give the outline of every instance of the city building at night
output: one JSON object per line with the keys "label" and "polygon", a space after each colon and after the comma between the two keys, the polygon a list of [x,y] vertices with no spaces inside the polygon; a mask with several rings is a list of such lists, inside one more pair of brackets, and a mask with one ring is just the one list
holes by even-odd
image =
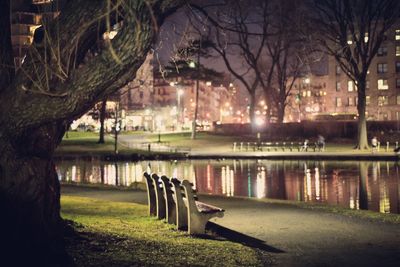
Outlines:
{"label": "city building at night", "polygon": [[[290,103],[286,111],[286,121],[295,121],[312,119],[319,115],[332,114],[347,114],[349,118],[357,114],[357,86],[341,69],[333,57],[328,57],[326,64],[326,72],[318,75],[310,73],[302,78],[298,79],[297,83],[291,94]],[[398,22],[388,33],[387,38],[379,49],[377,54],[372,61],[367,78],[366,91],[366,101],[367,119],[379,121],[386,120],[398,121],[400,114],[400,25]]]}
{"label": "city building at night", "polygon": [[52,19],[59,14],[54,7],[52,0],[32,0],[29,6],[23,4],[25,1],[17,0],[12,2],[11,32],[12,38],[13,51],[14,59],[14,63],[17,69],[21,66],[29,47],[32,43],[35,30],[42,25],[43,20],[48,19]]}

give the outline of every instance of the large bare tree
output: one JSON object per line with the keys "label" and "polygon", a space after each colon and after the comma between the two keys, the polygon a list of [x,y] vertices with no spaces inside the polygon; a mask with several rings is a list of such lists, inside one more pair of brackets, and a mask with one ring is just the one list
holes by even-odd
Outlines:
{"label": "large bare tree", "polygon": [[368,145],[366,121],[366,82],[368,70],[374,57],[375,57],[381,44],[385,41],[387,33],[399,17],[400,7],[400,1],[394,0],[313,0],[313,6],[309,9],[316,11],[312,14],[315,15],[311,21],[314,27],[310,27],[318,34],[317,38],[321,46],[327,53],[335,58],[337,63],[350,79],[354,81],[358,89],[358,99],[357,108],[359,117],[358,122],[358,132],[357,149],[367,149]]}
{"label": "large bare tree", "polygon": [[[156,35],[158,28],[166,17],[183,4],[184,0],[128,0],[107,1],[103,0],[71,0],[67,1],[59,16],[36,31],[33,44],[29,49],[24,63],[15,76],[10,33],[10,0],[0,0],[0,24],[2,31],[0,39],[0,203],[1,216],[0,228],[2,259],[6,256],[24,254],[13,259],[28,262],[50,264],[52,260],[56,260],[58,252],[62,251],[62,220],[60,216],[60,188],[52,156],[71,120],[83,114],[94,104],[123,86],[135,76],[136,71],[142,63]],[[118,33],[114,39],[106,41],[105,47],[96,55],[88,60],[83,60],[88,50],[117,22],[122,22]]]}
{"label": "large bare tree", "polygon": [[269,18],[268,13],[269,1],[254,0],[250,1],[218,1],[214,4],[202,6],[195,6],[199,13],[204,16],[202,23],[213,26],[207,28],[210,32],[208,35],[213,45],[212,47],[218,56],[220,56],[226,67],[233,77],[240,82],[247,91],[249,95],[249,114],[252,130],[256,132],[255,120],[256,116],[255,109],[257,96],[256,95],[257,90],[261,84],[260,76],[261,77],[260,64],[268,35]]}
{"label": "large bare tree", "polygon": [[269,33],[269,37],[265,44],[265,67],[261,68],[262,76],[261,78],[265,96],[269,96],[271,108],[268,109],[266,118],[268,121],[272,113],[276,111],[277,121],[282,124],[284,117],[286,108],[289,102],[289,97],[295,82],[300,77],[301,72],[304,67],[304,57],[302,40],[299,29],[302,27],[302,20],[304,12],[300,2],[291,0],[280,0],[278,1],[272,1],[270,7],[271,11],[270,13],[271,19]]}

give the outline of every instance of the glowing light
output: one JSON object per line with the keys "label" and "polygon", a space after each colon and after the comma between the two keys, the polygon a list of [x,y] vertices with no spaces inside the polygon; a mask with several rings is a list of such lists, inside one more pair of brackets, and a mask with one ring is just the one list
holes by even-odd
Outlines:
{"label": "glowing light", "polygon": [[211,86],[212,84],[212,82],[211,81],[207,81],[206,84],[206,86]]}
{"label": "glowing light", "polygon": [[255,119],[255,122],[257,126],[262,126],[264,124],[264,120],[263,119],[258,117],[258,118]]}
{"label": "glowing light", "polygon": [[196,66],[195,62],[194,61],[190,61],[188,65],[189,65],[190,68],[195,68]]}

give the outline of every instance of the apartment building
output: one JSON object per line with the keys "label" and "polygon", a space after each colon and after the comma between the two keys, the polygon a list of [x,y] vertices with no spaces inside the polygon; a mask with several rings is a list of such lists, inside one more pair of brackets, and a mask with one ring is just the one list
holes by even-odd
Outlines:
{"label": "apartment building", "polygon": [[43,20],[48,19],[52,19],[59,14],[53,5],[53,0],[34,0],[30,1],[16,0],[11,2],[12,13],[11,20],[11,34],[13,49],[14,63],[17,70],[22,64],[29,47],[32,43],[35,30],[42,25]]}
{"label": "apartment building", "polygon": [[[286,111],[286,121],[296,121],[314,118],[317,114],[344,114],[353,115],[357,114],[357,106],[358,100],[356,84],[343,72],[333,57],[328,57],[326,62],[327,66],[327,72],[321,75],[316,75],[312,73],[298,80],[293,90],[289,101],[290,103]],[[396,121],[400,119],[400,22],[389,31],[385,40],[371,64],[368,74],[366,88],[367,120],[389,120]]]}

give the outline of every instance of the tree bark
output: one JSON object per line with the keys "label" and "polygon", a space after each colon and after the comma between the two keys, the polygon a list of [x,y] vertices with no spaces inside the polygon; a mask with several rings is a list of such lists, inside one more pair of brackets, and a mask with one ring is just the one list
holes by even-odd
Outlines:
{"label": "tree bark", "polygon": [[105,131],[104,126],[106,114],[106,107],[107,99],[104,99],[101,104],[100,114],[99,118],[100,122],[99,139],[98,143],[100,144],[104,144],[105,143],[104,138]]}
{"label": "tree bark", "polygon": [[357,148],[361,150],[369,148],[368,144],[367,131],[367,123],[365,114],[366,110],[366,92],[365,94],[366,86],[366,78],[361,77],[358,81],[358,101],[357,108],[359,117],[358,120],[358,141]]}

